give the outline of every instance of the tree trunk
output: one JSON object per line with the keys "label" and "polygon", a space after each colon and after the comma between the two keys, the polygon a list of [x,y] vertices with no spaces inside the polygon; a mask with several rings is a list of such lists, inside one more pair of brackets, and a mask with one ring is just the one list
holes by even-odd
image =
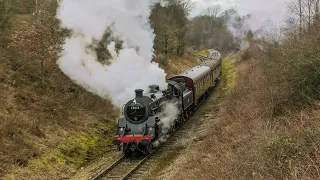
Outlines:
{"label": "tree trunk", "polygon": [[308,0],[308,29],[310,32],[311,28],[311,12],[312,4],[312,0]]}
{"label": "tree trunk", "polygon": [[163,64],[167,65],[168,63],[168,54],[169,52],[168,45],[169,41],[168,43],[169,40],[167,36],[165,39],[165,63]]}
{"label": "tree trunk", "polygon": [[184,56],[184,53],[185,43],[182,43],[180,53],[180,57]]}
{"label": "tree trunk", "polygon": [[179,56],[180,56],[180,49],[181,45],[179,44],[177,48],[176,54]]}
{"label": "tree trunk", "polygon": [[40,63],[41,63],[40,67],[41,65],[40,69],[41,67],[41,85],[44,85],[44,78],[45,74],[44,63],[45,59],[43,58]]}
{"label": "tree trunk", "polygon": [[319,23],[320,19],[319,4],[320,0],[316,0],[315,7],[315,22],[318,23]]}
{"label": "tree trunk", "polygon": [[300,20],[299,27],[299,34],[301,38],[302,36],[302,0],[299,0],[299,5],[298,3],[299,7],[299,22]]}
{"label": "tree trunk", "polygon": [[38,13],[38,0],[34,0],[36,1],[36,6],[35,15],[39,14]]}

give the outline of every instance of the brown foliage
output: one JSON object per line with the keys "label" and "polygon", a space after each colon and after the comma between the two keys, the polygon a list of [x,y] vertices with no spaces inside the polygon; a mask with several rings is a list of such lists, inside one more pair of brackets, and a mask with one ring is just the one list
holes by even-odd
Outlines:
{"label": "brown foliage", "polygon": [[309,104],[310,101],[320,99],[320,90],[319,92],[320,84],[320,70],[319,72],[320,64],[320,53],[319,49],[320,41],[320,33],[315,33],[298,41],[290,39],[285,41],[281,46],[276,46],[270,45],[266,52],[264,59],[263,67],[270,83],[270,86],[280,93],[278,100],[278,109],[283,109],[282,106],[293,105],[299,108],[302,108]]}

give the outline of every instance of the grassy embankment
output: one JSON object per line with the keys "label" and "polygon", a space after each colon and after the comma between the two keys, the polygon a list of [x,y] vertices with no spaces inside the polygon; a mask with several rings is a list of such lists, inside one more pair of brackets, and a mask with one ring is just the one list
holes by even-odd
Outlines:
{"label": "grassy embankment", "polygon": [[[114,108],[108,100],[104,100],[90,93],[75,85],[66,77],[62,74],[56,64],[57,56],[48,57],[45,67],[45,75],[40,69],[40,64],[37,58],[21,53],[20,49],[29,48],[15,43],[16,46],[3,49],[0,50],[1,57],[0,66],[0,113],[1,123],[0,130],[1,134],[0,139],[1,144],[0,155],[0,176],[4,176],[9,179],[42,179],[46,178],[51,179],[67,177],[71,174],[81,165],[98,155],[107,151],[112,137],[110,135],[115,133],[115,119],[118,115],[118,110]],[[27,51],[37,53],[32,48]]]}

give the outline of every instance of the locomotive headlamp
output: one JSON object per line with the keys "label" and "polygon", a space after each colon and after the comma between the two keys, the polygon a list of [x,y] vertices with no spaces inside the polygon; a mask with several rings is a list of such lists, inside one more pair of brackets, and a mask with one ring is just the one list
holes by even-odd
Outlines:
{"label": "locomotive headlamp", "polygon": [[124,128],[119,128],[120,131],[124,131]]}
{"label": "locomotive headlamp", "polygon": [[149,131],[152,131],[154,129],[151,127],[149,127]]}

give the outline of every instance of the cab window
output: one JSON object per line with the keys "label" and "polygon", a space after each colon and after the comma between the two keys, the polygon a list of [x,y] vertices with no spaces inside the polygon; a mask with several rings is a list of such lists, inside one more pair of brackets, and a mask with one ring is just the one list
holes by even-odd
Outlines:
{"label": "cab window", "polygon": [[174,96],[178,96],[179,94],[178,93],[178,89],[177,88],[173,88],[174,90],[173,89],[174,93]]}

